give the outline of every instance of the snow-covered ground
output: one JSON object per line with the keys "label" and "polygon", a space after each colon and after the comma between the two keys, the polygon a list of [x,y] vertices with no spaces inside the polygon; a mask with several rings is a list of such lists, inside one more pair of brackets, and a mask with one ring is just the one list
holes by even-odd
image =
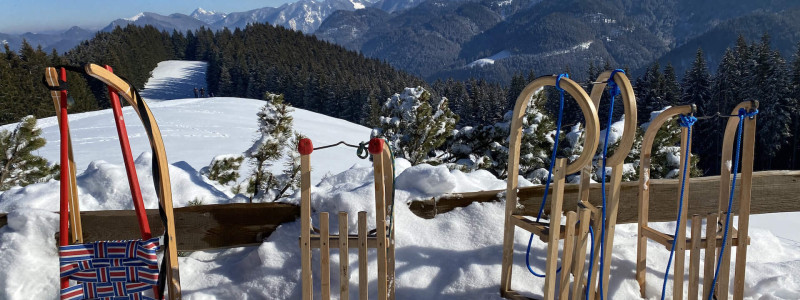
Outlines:
{"label": "snow-covered ground", "polygon": [[[502,189],[506,184],[485,171],[466,173],[425,165],[410,167],[407,161],[398,158],[396,222],[397,264],[397,299],[500,299],[499,292],[504,203],[479,203],[428,219],[417,218],[403,203],[448,192]],[[226,194],[207,183],[196,173],[216,155],[243,152],[255,136],[255,114],[263,102],[236,98],[212,98],[149,102],[161,127],[172,167],[170,171],[177,207],[196,197],[205,197],[205,203],[224,203],[231,200]],[[300,281],[299,222],[281,225],[261,246],[196,252],[180,258],[181,281],[185,299],[300,299]],[[58,260],[54,236],[57,229],[58,182],[52,181],[0,193],[0,212],[9,212],[9,224],[0,229],[0,299],[56,299],[58,287]],[[110,111],[73,115],[71,121],[78,165],[81,206],[85,209],[132,209]],[[312,155],[314,223],[318,222],[318,211],[347,211],[351,217],[363,209],[374,222],[372,170],[368,161],[359,160],[351,147],[315,151]],[[777,237],[754,222],[751,232],[745,287],[747,299],[800,299],[800,244]],[[636,224],[617,225],[611,272],[610,295],[615,299],[638,299],[639,289],[634,277],[635,267]],[[357,142],[368,138],[369,129],[360,126],[298,109],[294,113],[296,129],[309,136],[317,146],[343,140]],[[528,235],[518,229],[515,240],[512,288],[530,296],[541,297],[544,280],[528,274],[524,264]],[[145,136],[132,112],[125,109],[139,173],[148,207],[155,207]],[[650,299],[659,296],[668,254],[664,247],[649,243],[647,290]],[[57,159],[58,138],[53,118],[41,121],[49,144],[39,153],[51,160]],[[535,241],[531,255],[531,265],[540,271],[544,266],[544,244]],[[354,275],[350,278],[351,298],[357,297],[357,254],[350,252],[350,269]],[[370,275],[370,299],[377,298],[376,275]],[[651,225],[662,231],[675,230],[672,223],[659,223]],[[320,278],[319,255],[314,252],[314,278]],[[331,269],[338,270],[338,251],[332,250]],[[169,63],[170,68],[192,67],[190,63]],[[376,270],[375,253],[371,252],[369,270]],[[340,278],[333,271],[331,286],[338,287]],[[348,228],[356,228],[355,218],[350,218]],[[334,229],[338,221],[333,213],[331,224]],[[296,195],[286,201],[298,203]],[[315,290],[319,295],[320,286],[317,280]],[[667,298],[671,298],[671,288],[667,288]]]}

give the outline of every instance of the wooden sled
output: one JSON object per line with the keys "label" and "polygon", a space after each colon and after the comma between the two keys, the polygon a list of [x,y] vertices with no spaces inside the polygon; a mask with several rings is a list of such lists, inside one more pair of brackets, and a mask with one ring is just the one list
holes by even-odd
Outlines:
{"label": "wooden sled", "polygon": [[[164,255],[162,264],[165,268],[164,276],[170,299],[181,299],[181,294],[173,212],[172,199],[167,160],[162,138],[154,117],[147,104],[143,101],[134,87],[105,68],[93,64],[89,64],[82,68],[68,67],[72,71],[87,74],[100,80],[108,86],[113,101],[117,92],[130,104],[142,121],[150,142],[154,158],[154,182],[165,227],[165,232],[163,241]],[[80,243],[82,239],[75,175],[75,168],[66,114],[67,110],[67,95],[66,86],[61,87],[61,83],[66,81],[66,69],[61,67],[61,74],[54,68],[46,68],[45,75],[45,82],[51,90],[51,95],[57,108],[62,137],[61,156],[62,163],[61,192],[61,215],[62,223],[60,231],[60,244],[65,247],[71,243]],[[116,103],[114,111],[118,126],[124,125]],[[139,223],[143,234],[146,223]],[[132,178],[129,178],[129,184],[134,185]],[[121,140],[123,150],[127,145]],[[62,279],[62,289],[65,283]],[[146,232],[149,236],[149,227]]]}
{"label": "wooden sled", "polygon": [[[582,269],[585,254],[575,253],[575,265],[572,265],[577,223],[581,221],[577,236],[578,252],[585,251],[585,246],[581,248],[581,244],[585,245],[588,231],[589,219],[589,209],[584,209],[579,212],[571,211],[566,213],[566,226],[559,226],[559,230],[551,230],[551,224],[561,224],[563,193],[566,175],[578,172],[591,163],[592,157],[598,145],[599,125],[596,109],[586,92],[575,82],[567,78],[561,78],[561,87],[577,101],[582,110],[586,125],[583,153],[569,166],[565,158],[557,158],[553,171],[553,180],[549,222],[536,222],[528,219],[517,210],[518,201],[517,196],[522,122],[529,102],[534,95],[545,86],[553,86],[557,85],[558,75],[538,77],[525,87],[517,99],[512,118],[510,131],[505,214],[504,237],[500,294],[503,297],[511,299],[528,299],[511,289],[514,237],[516,227],[526,230],[547,242],[544,299],[554,299],[557,294],[562,298],[566,298],[569,292],[569,274],[578,268]],[[557,275],[558,243],[562,236],[562,232],[566,236],[560,278]],[[559,291],[555,291],[557,279],[561,282]]]}
{"label": "wooden sled", "polygon": [[[641,297],[646,297],[646,280],[647,244],[648,239],[663,245],[669,251],[675,240],[675,257],[673,281],[673,299],[683,299],[685,253],[689,244],[690,258],[688,299],[697,299],[700,285],[700,250],[705,249],[705,259],[702,299],[707,299],[711,289],[716,264],[721,264],[715,292],[715,299],[728,299],[731,247],[736,246],[737,250],[734,283],[734,299],[742,299],[743,295],[746,253],[749,242],[748,236],[755,136],[756,117],[745,117],[743,127],[741,181],[739,195],[739,226],[738,230],[732,226],[725,242],[724,255],[720,261],[715,261],[723,243],[723,233],[718,226],[724,229],[732,179],[730,165],[734,148],[739,119],[736,115],[741,108],[749,112],[757,109],[758,103],[754,101],[745,101],[735,107],[725,129],[723,143],[718,212],[703,216],[692,215],[691,237],[686,237],[689,185],[686,179],[684,198],[680,199],[684,208],[681,212],[676,236],[658,231],[648,226],[649,214],[649,175],[653,141],[658,130],[670,119],[681,114],[685,115],[692,114],[695,110],[693,105],[678,106],[667,109],[651,122],[644,136],[640,164],[638,236],[636,278],[640,286]],[[680,172],[682,182],[689,174],[684,172],[684,154],[691,150],[687,139],[688,129],[682,126]],[[701,235],[702,218],[708,220],[705,237]]]}
{"label": "wooden sled", "polygon": [[[348,213],[339,211],[338,234],[332,235],[329,228],[329,212],[319,212],[319,231],[312,226],[310,162],[310,155],[314,149],[310,139],[301,139],[298,148],[301,155],[301,228],[300,243],[301,257],[302,299],[308,300],[313,299],[313,284],[311,258],[313,249],[319,249],[321,265],[321,299],[330,299],[330,248],[338,248],[340,261],[340,299],[349,299],[349,249],[353,248],[358,249],[359,270],[359,299],[368,299],[368,249],[377,249],[378,300],[394,299],[395,291],[395,238],[393,210],[386,202],[393,203],[393,178],[394,172],[391,152],[382,139],[374,138],[369,142],[369,152],[373,158],[375,189],[376,227],[374,236],[367,229],[367,213],[363,211],[358,212],[358,230],[356,235],[348,234]],[[387,214],[392,221],[387,227]]]}
{"label": "wooden sled", "polygon": [[[598,76],[591,91],[591,99],[596,109],[599,110],[600,102],[611,75],[614,74],[613,82],[618,86],[624,110],[625,117],[623,135],[613,155],[606,159],[606,165],[612,168],[611,176],[607,184],[606,221],[602,222],[601,207],[595,207],[589,201],[589,187],[592,165],[586,165],[581,171],[579,195],[582,207],[588,208],[592,213],[592,225],[594,229],[594,249],[595,257],[591,258],[592,270],[585,288],[589,289],[590,299],[608,299],[610,271],[615,229],[619,207],[620,193],[624,162],[631,150],[635,139],[637,127],[637,114],[636,101],[632,85],[626,75],[622,72],[605,71]],[[600,279],[603,295],[599,295],[598,283],[597,278],[600,273],[600,231],[604,226],[606,231],[604,241],[602,270],[603,278]],[[576,287],[573,291],[573,299],[578,295],[584,295],[584,291]],[[574,275],[579,278],[583,277],[581,268]],[[578,245],[579,249],[585,249],[586,245]],[[598,111],[599,116],[606,115]],[[611,122],[606,130],[610,130]],[[577,282],[586,282],[584,279]]]}

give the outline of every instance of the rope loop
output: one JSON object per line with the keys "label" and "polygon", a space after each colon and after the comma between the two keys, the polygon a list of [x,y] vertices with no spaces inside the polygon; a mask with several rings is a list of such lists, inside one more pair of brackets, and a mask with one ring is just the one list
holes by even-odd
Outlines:
{"label": "rope loop", "polygon": [[362,159],[366,159],[367,158],[369,154],[367,150],[368,142],[360,142],[357,151],[357,157],[358,157]]}
{"label": "rope loop", "polygon": [[560,92],[562,96],[560,97],[563,97],[563,93],[566,91],[564,89],[560,87],[560,83],[562,78],[569,78],[569,75],[566,73],[561,73],[563,74],[559,74],[557,78],[555,88]]}
{"label": "rope loop", "polygon": [[621,91],[618,84],[615,82],[614,77],[616,73],[620,73],[625,74],[625,71],[621,69],[616,69],[611,72],[611,73],[608,80],[607,79],[607,84],[609,88],[609,93],[611,98],[613,99],[613,98],[621,93]]}

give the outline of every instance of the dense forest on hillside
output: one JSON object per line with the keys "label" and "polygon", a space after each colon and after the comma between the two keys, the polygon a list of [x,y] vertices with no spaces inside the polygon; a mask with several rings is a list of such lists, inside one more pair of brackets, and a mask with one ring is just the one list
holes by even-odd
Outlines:
{"label": "dense forest on hillside", "polygon": [[[246,97],[260,99],[267,92],[284,94],[288,102],[295,106],[359,123],[365,122],[362,117],[369,115],[370,105],[388,97],[407,86],[425,85],[424,81],[393,68],[387,64],[292,30],[264,24],[253,24],[242,30],[224,30],[215,32],[205,29],[183,33],[175,31],[171,33],[160,31],[151,26],[118,28],[110,32],[102,32],[61,56],[55,51],[48,54],[25,43],[18,54],[7,47],[0,63],[0,98],[4,102],[0,109],[0,124],[15,122],[27,115],[42,117],[54,115],[53,105],[46,88],[41,82],[45,67],[64,64],[79,65],[87,63],[108,64],[139,88],[143,86],[158,62],[174,59],[201,60],[208,61],[207,90],[216,96]],[[71,96],[76,100],[75,112],[111,107],[104,87],[99,81],[72,74],[68,79]]]}
{"label": "dense forest on hillside", "polygon": [[[208,91],[216,96],[260,98],[267,92],[283,94],[287,102],[297,107],[375,127],[381,105],[392,95],[403,91],[404,87],[424,86],[435,98],[446,97],[451,110],[459,117],[458,127],[492,126],[502,122],[525,84],[535,78],[533,70],[513,75],[507,86],[481,78],[438,80],[430,84],[381,62],[292,30],[257,23],[242,30],[214,32],[206,29],[186,32],[162,32],[150,26],[118,28],[111,32],[101,33],[61,56],[54,51],[48,54],[26,43],[18,53],[6,48],[0,63],[0,124],[18,122],[24,116],[46,117],[54,115],[53,104],[41,80],[44,68],[51,65],[93,63],[108,64],[141,88],[158,62],[171,59],[204,60],[209,62],[207,75]],[[756,169],[800,169],[800,111],[796,107],[800,94],[800,51],[787,60],[773,45],[767,34],[758,41],[750,43],[740,36],[733,48],[728,49],[719,65],[709,66],[702,51],[698,52],[690,69],[681,75],[672,65],[651,64],[640,76],[633,76],[640,123],[648,121],[650,112],[666,106],[693,103],[697,104],[700,115],[725,114],[739,101],[753,99],[761,102],[759,122]],[[705,137],[694,148],[700,159],[700,166],[708,175],[719,172],[720,129],[724,118],[697,122],[697,136]],[[72,73],[68,79],[71,97],[75,100],[72,113],[109,107],[105,88],[97,81]],[[603,70],[612,68],[608,62],[591,62],[572,78],[594,78]],[[566,101],[565,124],[579,123],[581,115],[571,101]],[[550,93],[541,112],[552,118],[557,107],[555,93]],[[588,79],[578,79],[587,90],[591,87]],[[618,116],[622,107],[615,107]],[[715,75],[708,69],[718,69]],[[608,108],[601,106],[601,113]]]}

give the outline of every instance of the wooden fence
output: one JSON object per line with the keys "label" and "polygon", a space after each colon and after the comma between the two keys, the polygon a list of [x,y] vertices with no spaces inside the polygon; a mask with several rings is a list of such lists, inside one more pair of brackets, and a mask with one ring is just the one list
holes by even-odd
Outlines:
{"label": "wooden fence", "polygon": [[[228,204],[185,207],[174,209],[179,251],[189,251],[255,245],[259,244],[282,223],[295,221],[300,215],[299,206],[279,203],[258,203],[254,204]],[[759,214],[800,211],[800,171],[765,171],[754,173],[752,195],[751,214]],[[131,239],[140,238],[134,210],[119,211],[82,211],[84,238],[88,241],[115,239]],[[435,199],[417,200],[410,203],[411,211],[424,219],[478,202],[499,201],[505,191],[497,190],[468,193],[457,193],[444,195]],[[677,216],[677,201],[680,184],[677,180],[660,180],[651,180],[650,221],[674,221]],[[692,178],[688,215],[716,213],[719,187],[719,176]],[[637,223],[638,182],[622,182],[618,223]],[[534,214],[539,207],[544,188],[539,186],[521,188],[518,194],[525,214]],[[577,184],[567,184],[565,188],[563,210],[575,210],[578,188]],[[148,216],[153,232],[157,234],[163,231],[157,210],[148,210]],[[600,205],[600,184],[593,184],[590,198],[592,203]],[[0,227],[7,225],[7,216],[0,213]],[[738,209],[736,201],[733,208]]]}

